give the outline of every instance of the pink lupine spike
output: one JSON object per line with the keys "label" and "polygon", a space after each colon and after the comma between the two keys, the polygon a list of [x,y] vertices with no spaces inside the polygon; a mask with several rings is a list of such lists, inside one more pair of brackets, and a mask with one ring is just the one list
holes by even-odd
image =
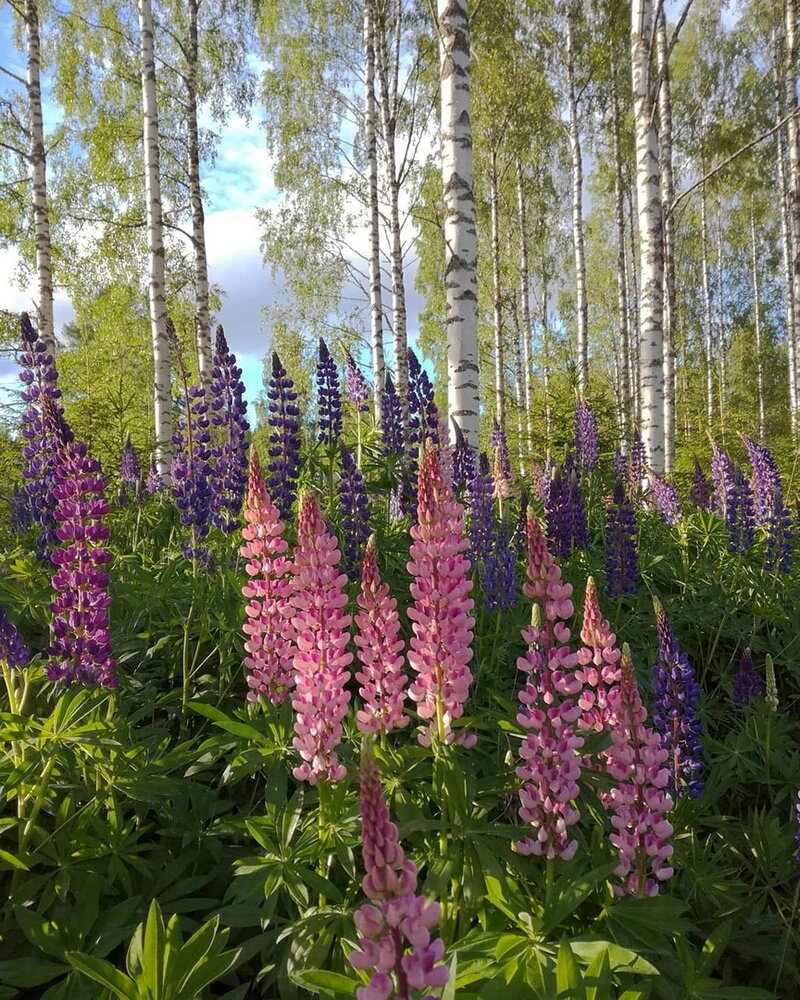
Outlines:
{"label": "pink lupine spike", "polygon": [[611,821],[614,831],[609,839],[617,851],[620,860],[614,874],[624,881],[613,888],[616,895],[654,896],[658,894],[661,882],[671,878],[673,870],[669,863],[673,850],[669,840],[673,831],[665,815],[674,805],[666,789],[669,779],[669,769],[663,766],[669,756],[656,731],[644,724],[647,714],[640,697],[629,649],[625,643],[620,662],[621,681],[609,693],[612,744],[604,753],[606,770],[619,784],[603,797],[604,806],[613,813]]}
{"label": "pink lupine spike", "polygon": [[355,675],[360,685],[359,691],[365,706],[356,713],[357,727],[363,732],[388,732],[406,727],[410,720],[404,711],[406,678],[403,672],[403,640],[399,637],[400,625],[396,600],[389,595],[389,586],[381,581],[377,563],[375,539],[373,535],[368,541],[362,564],[362,580],[358,603],[361,609],[355,616],[357,631],[354,638],[362,670]]}
{"label": "pink lupine spike", "polygon": [[361,774],[361,793],[362,849],[365,871],[362,889],[370,901],[355,912],[354,921],[359,934],[359,949],[348,957],[354,968],[372,971],[370,985],[356,989],[357,1000],[408,1000],[419,995],[417,991],[446,986],[448,979],[448,968],[442,962],[445,949],[442,939],[431,939],[431,929],[440,921],[441,909],[437,902],[428,903],[422,895],[416,895],[417,869],[412,861],[406,860],[399,840],[397,827],[391,821],[382,790],[378,768],[370,748],[367,744],[362,755]]}
{"label": "pink lupine spike", "polygon": [[516,719],[528,732],[519,751],[523,762],[515,771],[521,780],[519,816],[534,827],[536,836],[523,838],[516,846],[521,853],[568,860],[573,857],[579,844],[569,837],[569,829],[581,816],[573,802],[578,795],[583,739],[575,733],[574,725],[581,712],[572,697],[581,689],[573,671],[577,658],[569,647],[570,633],[565,622],[573,613],[571,585],[562,581],[560,568],[553,559],[535,515],[530,511],[527,524],[529,582],[523,586],[524,593],[534,599],[531,625],[521,633],[529,649],[516,665],[528,675],[525,686],[519,693],[521,710]]}
{"label": "pink lupine spike", "polygon": [[418,737],[421,744],[428,746],[434,738],[445,744],[456,742],[471,747],[476,741],[475,734],[462,732],[457,738],[451,727],[452,721],[462,717],[472,678],[468,665],[472,658],[473,618],[469,616],[475,602],[468,596],[471,588],[469,559],[463,554],[470,544],[464,536],[464,510],[443,478],[438,450],[429,444],[422,458],[418,482],[418,523],[411,528],[412,542],[408,569],[414,578],[410,588],[414,603],[408,612],[413,631],[408,659],[417,676],[409,687],[409,695],[417,704],[420,718],[432,721]]}
{"label": "pink lupine spike", "polygon": [[256,702],[263,697],[276,705],[285,699],[294,684],[293,660],[295,653],[295,631],[291,621],[292,610],[289,601],[292,591],[291,564],[285,555],[289,545],[283,537],[284,524],[267,491],[257,453],[253,447],[250,455],[248,484],[242,533],[244,541],[239,553],[248,560],[245,568],[250,580],[242,589],[243,595],[249,599],[243,631],[248,638],[245,643],[248,692],[247,701]]}
{"label": "pink lupine spike", "polygon": [[339,571],[341,556],[336,538],[330,533],[320,513],[314,495],[306,492],[301,498],[296,547],[293,562],[292,623],[296,631],[296,652],[293,660],[295,683],[292,705],[296,713],[294,746],[302,758],[302,764],[292,770],[295,778],[315,785],[321,780],[337,781],[345,777],[346,771],[335,751],[342,738],[342,723],[351,696],[346,686],[351,676],[347,668],[353,657],[347,650],[351,617],[343,611],[347,603],[347,576]]}
{"label": "pink lupine spike", "polygon": [[593,577],[587,579],[581,635],[584,645],[577,653],[579,666],[575,675],[583,686],[577,702],[582,712],[579,722],[580,729],[601,732],[610,725],[608,701],[609,695],[620,679],[619,661],[621,654],[616,645],[616,634],[612,632],[608,621],[602,616],[597,588]]}

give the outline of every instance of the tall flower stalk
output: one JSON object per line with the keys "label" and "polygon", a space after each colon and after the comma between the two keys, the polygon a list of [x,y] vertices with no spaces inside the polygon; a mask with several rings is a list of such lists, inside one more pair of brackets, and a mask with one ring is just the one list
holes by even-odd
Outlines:
{"label": "tall flower stalk", "polygon": [[278,508],[282,519],[287,522],[291,520],[297,491],[297,482],[301,461],[301,444],[299,426],[299,409],[293,381],[287,374],[277,353],[273,351],[271,376],[267,385],[269,440],[268,460],[267,470],[269,475],[267,485],[273,501]]}
{"label": "tall flower stalk", "polygon": [[215,444],[211,451],[210,484],[213,496],[213,523],[226,533],[234,532],[240,525],[239,519],[248,479],[248,449],[247,434],[250,428],[246,418],[247,404],[244,398],[245,387],[241,379],[242,371],[237,365],[235,355],[229,350],[222,325],[217,325],[210,391],[211,424],[217,429]]}
{"label": "tall flower stalk", "polygon": [[764,694],[764,682],[756,670],[750,648],[746,648],[742,654],[733,684],[733,700],[739,706],[746,706],[754,699]]}
{"label": "tall flower stalk", "polygon": [[616,645],[616,636],[601,611],[598,592],[594,579],[589,576],[586,587],[583,618],[580,636],[584,644],[577,652],[578,667],[575,675],[582,685],[578,701],[582,713],[578,721],[580,729],[601,732],[611,727],[610,695],[616,690],[620,680],[620,651]]}
{"label": "tall flower stalk", "polygon": [[627,496],[623,483],[617,478],[611,499],[606,508],[606,588],[610,597],[618,598],[625,594],[636,594],[639,580],[638,558],[636,544],[636,516],[633,504]]}
{"label": "tall flower stalk", "polygon": [[324,340],[320,337],[317,369],[316,373],[318,397],[318,440],[327,445],[336,443],[342,431],[342,402],[339,376],[336,365]]}
{"label": "tall flower stalk", "polygon": [[366,484],[362,473],[345,443],[339,442],[342,462],[338,490],[342,516],[344,568],[350,574],[357,573],[366,543],[370,535],[370,512]]}
{"label": "tall flower stalk", "polygon": [[600,452],[600,444],[596,417],[593,410],[585,400],[579,397],[576,403],[574,423],[575,449],[578,464],[585,470],[594,470],[598,467]]}

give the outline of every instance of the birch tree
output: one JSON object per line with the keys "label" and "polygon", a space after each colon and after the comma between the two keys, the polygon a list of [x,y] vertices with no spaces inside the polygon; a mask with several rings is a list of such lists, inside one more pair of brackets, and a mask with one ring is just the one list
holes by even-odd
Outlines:
{"label": "birch tree", "polygon": [[583,216],[583,169],[576,80],[576,50],[575,36],[578,5],[571,0],[567,9],[566,24],[566,59],[568,94],[568,131],[572,171],[572,235],[575,263],[577,326],[577,376],[578,390],[581,395],[585,394],[588,383],[588,307],[586,293],[585,236]]}

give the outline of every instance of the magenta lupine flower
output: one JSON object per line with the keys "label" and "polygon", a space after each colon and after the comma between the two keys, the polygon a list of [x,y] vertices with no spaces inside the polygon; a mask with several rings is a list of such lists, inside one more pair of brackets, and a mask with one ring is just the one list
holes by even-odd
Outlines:
{"label": "magenta lupine flower", "polygon": [[381,580],[377,563],[375,538],[373,534],[369,539],[362,563],[361,586],[358,603],[361,610],[355,615],[357,656],[362,668],[355,676],[360,685],[359,692],[363,701],[363,708],[356,713],[357,726],[361,732],[388,732],[406,727],[410,720],[403,709],[406,698],[406,678],[403,672],[403,643],[396,600],[390,596],[388,585]]}
{"label": "magenta lupine flower", "polygon": [[419,735],[420,744],[428,746],[433,738],[447,744],[455,742],[468,747],[476,743],[476,735],[463,732],[457,737],[450,724],[462,716],[472,678],[468,664],[471,660],[474,620],[470,615],[475,602],[468,596],[472,586],[470,560],[464,555],[470,544],[464,536],[464,511],[443,479],[438,450],[428,444],[424,452],[420,468],[418,494],[418,523],[409,530],[413,539],[407,568],[414,578],[410,588],[414,603],[408,611],[413,631],[408,659],[417,676],[409,687],[410,698],[417,703],[419,717],[432,722]]}
{"label": "magenta lupine flower", "polygon": [[613,888],[616,895],[654,896],[658,894],[660,883],[670,878],[674,869],[668,864],[674,850],[669,842],[673,829],[665,815],[674,805],[666,789],[670,772],[664,765],[668,757],[657,732],[644,724],[647,716],[639,694],[629,649],[626,643],[622,651],[620,684],[610,692],[609,701],[612,712],[611,746],[604,752],[607,773],[619,783],[604,798],[604,804],[613,813],[611,821],[614,831],[609,839],[620,855],[615,875],[624,881]]}
{"label": "magenta lupine flower", "polygon": [[579,842],[570,838],[569,829],[581,816],[574,803],[578,794],[583,738],[577,735],[574,728],[581,711],[574,699],[582,685],[573,671],[578,658],[569,648],[570,632],[565,623],[573,614],[572,586],[562,580],[560,567],[553,560],[537,518],[531,511],[528,516],[528,582],[523,587],[524,594],[534,600],[531,625],[521,632],[528,648],[526,654],[517,661],[517,667],[527,675],[525,687],[519,693],[521,709],[516,719],[528,732],[519,751],[523,763],[515,769],[521,781],[519,816],[534,827],[535,837],[524,837],[515,847],[521,853],[568,860],[574,856]]}
{"label": "magenta lupine flower", "polygon": [[302,759],[302,764],[292,770],[295,778],[315,785],[321,780],[338,781],[346,775],[346,769],[338,760],[336,749],[342,738],[342,724],[351,695],[345,688],[351,676],[347,668],[353,658],[347,650],[351,617],[345,613],[347,576],[339,571],[341,556],[336,538],[328,529],[320,513],[314,495],[306,492],[301,499],[296,545],[293,561],[292,623],[296,631],[296,651],[293,662],[295,678],[292,706],[297,714],[293,744]]}
{"label": "magenta lupine flower", "polygon": [[243,544],[239,551],[247,561],[245,568],[249,578],[241,593],[250,600],[245,609],[247,618],[242,628],[247,638],[245,643],[248,692],[247,701],[256,702],[263,697],[276,706],[285,699],[294,685],[295,632],[291,621],[292,609],[289,601],[292,592],[291,565],[285,554],[289,545],[283,537],[284,524],[267,491],[257,452],[252,448],[250,453],[248,486],[244,511]]}
{"label": "magenta lupine flower", "polygon": [[618,684],[621,676],[619,662],[621,654],[616,645],[616,635],[611,629],[608,621],[602,616],[597,588],[593,578],[589,576],[586,586],[583,621],[580,635],[584,645],[577,653],[578,665],[575,676],[583,686],[577,701],[582,713],[578,721],[579,728],[600,732],[610,727],[609,696]]}
{"label": "magenta lupine flower", "polygon": [[49,557],[57,568],[52,578],[52,585],[57,594],[51,605],[53,616],[51,624],[52,642],[48,649],[49,661],[46,668],[47,679],[88,685],[97,684],[111,688],[118,684],[109,631],[109,609],[112,603],[108,591],[109,578],[104,569],[113,559],[111,552],[105,546],[111,532],[102,520],[110,510],[105,495],[105,482],[99,471],[99,463],[88,456],[86,445],[69,440],[60,447],[55,464],[55,484],[52,491],[55,504],[56,537],[61,546]]}
{"label": "magenta lupine flower", "polygon": [[448,968],[442,961],[445,950],[443,940],[431,937],[431,931],[441,918],[441,907],[417,894],[417,869],[413,862],[405,859],[396,825],[391,822],[381,786],[378,768],[373,755],[367,748],[362,756],[361,789],[362,854],[366,873],[362,883],[364,893],[370,901],[354,913],[354,921],[359,934],[359,950],[352,952],[348,959],[354,968],[372,972],[370,985],[356,989],[356,1000],[435,1000],[427,990],[444,987],[448,980]]}

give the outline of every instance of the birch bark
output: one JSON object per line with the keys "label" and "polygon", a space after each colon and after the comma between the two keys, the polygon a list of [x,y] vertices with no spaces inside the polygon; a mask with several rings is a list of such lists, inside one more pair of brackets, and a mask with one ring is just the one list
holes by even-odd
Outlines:
{"label": "birch bark", "polygon": [[706,186],[701,184],[701,266],[704,306],[704,332],[706,399],[706,410],[707,422],[709,429],[713,425],[714,417],[714,389],[713,366],[714,345],[712,303],[708,259],[708,236]]}
{"label": "birch bark", "polygon": [[662,5],[657,21],[656,44],[656,62],[660,83],[658,95],[659,149],[659,159],[663,226],[662,230],[664,275],[663,284],[663,347],[665,471],[669,475],[673,470],[675,454],[675,418],[676,402],[675,365],[676,357],[675,332],[674,220],[670,208],[674,198],[671,90],[668,61],[669,57],[666,28],[666,16]]}
{"label": "birch bark", "polygon": [[784,78],[785,102],[784,113],[790,116],[787,123],[788,169],[787,182],[791,255],[791,292],[794,314],[794,321],[791,336],[795,385],[800,392],[800,381],[798,377],[798,364],[800,360],[800,330],[798,326],[798,310],[800,306],[800,132],[795,112],[798,106],[797,89],[797,19],[796,0],[785,0],[785,61]]}
{"label": "birch bark", "polygon": [[[796,336],[796,306],[793,295],[792,270],[793,253],[786,171],[786,153],[783,129],[777,128],[776,135],[777,179],[779,192],[782,246],[782,261],[785,291],[786,335],[788,351],[788,375],[790,414],[792,433],[795,440],[798,433],[798,411],[799,403],[798,394],[797,361],[795,353]],[[783,118],[782,88],[779,66],[779,49],[776,32],[773,34],[773,44],[775,49],[774,90],[775,121],[777,125]]]}
{"label": "birch bark", "polygon": [[524,374],[525,434],[525,454],[527,458],[531,457],[533,438],[533,401],[531,345],[532,330],[530,300],[530,284],[526,204],[521,163],[517,161],[517,189],[520,238],[520,284],[522,319],[522,350]]}
{"label": "birch bark", "polygon": [[626,263],[626,231],[625,226],[623,166],[621,145],[619,96],[616,71],[612,77],[613,129],[613,148],[615,168],[615,216],[617,231],[617,284],[618,320],[620,335],[620,364],[619,376],[621,403],[620,435],[624,450],[631,438],[630,427],[636,421],[632,420],[630,331],[627,286],[628,279]]}
{"label": "birch bark", "polygon": [[505,366],[502,315],[502,294],[500,272],[499,204],[497,158],[496,150],[492,148],[490,154],[490,177],[491,255],[492,279],[493,328],[495,363],[495,417],[501,428],[505,431]]}
{"label": "birch bark", "polygon": [[753,294],[753,317],[756,353],[757,397],[759,432],[759,437],[762,442],[765,438],[766,425],[764,389],[764,372],[760,310],[761,306],[755,219],[751,208],[750,222],[751,236],[751,255]]}
{"label": "birch bark", "polygon": [[576,277],[577,332],[577,378],[579,394],[584,395],[588,384],[588,310],[586,290],[585,237],[584,229],[582,191],[583,185],[582,152],[581,148],[575,76],[574,20],[576,12],[576,4],[570,3],[567,13],[567,61],[569,120],[568,127],[571,157],[572,175],[572,230]]}

